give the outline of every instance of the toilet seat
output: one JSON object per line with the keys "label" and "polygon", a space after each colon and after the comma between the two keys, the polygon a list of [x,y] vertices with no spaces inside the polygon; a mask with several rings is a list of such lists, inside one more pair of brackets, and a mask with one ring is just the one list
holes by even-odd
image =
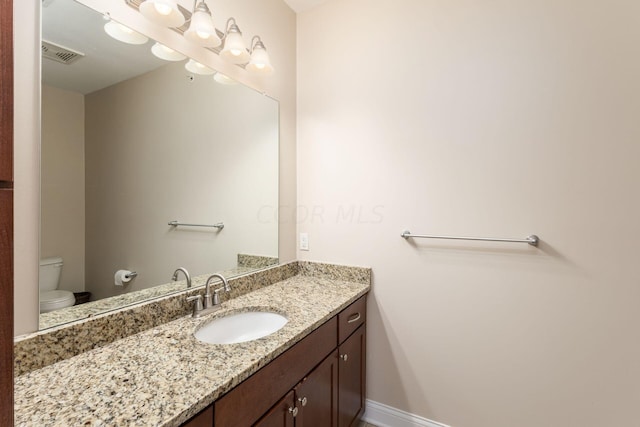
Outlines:
{"label": "toilet seat", "polygon": [[64,290],[55,290],[51,291],[40,291],[40,312],[44,313],[56,310],[67,307],[72,307],[75,303],[75,297],[73,292]]}

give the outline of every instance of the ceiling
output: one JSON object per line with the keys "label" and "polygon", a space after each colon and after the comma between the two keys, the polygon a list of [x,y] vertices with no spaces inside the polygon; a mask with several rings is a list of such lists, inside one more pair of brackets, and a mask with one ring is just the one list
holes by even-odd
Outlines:
{"label": "ceiling", "polygon": [[70,0],[49,0],[42,3],[42,39],[83,54],[83,57],[68,65],[62,64],[46,58],[42,58],[42,78],[44,84],[67,90],[87,94],[147,72],[166,64],[166,62],[157,58],[150,53],[151,42],[141,45],[132,45],[119,42],[107,35],[103,29],[106,22],[101,14],[87,7]]}
{"label": "ceiling", "polygon": [[328,0],[283,0],[297,13],[302,12],[306,10],[310,9],[319,5],[326,2]]}

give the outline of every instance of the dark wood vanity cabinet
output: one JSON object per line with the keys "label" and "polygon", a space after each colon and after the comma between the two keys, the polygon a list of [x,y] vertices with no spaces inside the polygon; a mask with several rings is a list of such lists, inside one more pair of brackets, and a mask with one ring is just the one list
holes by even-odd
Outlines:
{"label": "dark wood vanity cabinet", "polygon": [[180,427],[211,427],[213,424],[213,406],[209,406],[204,410],[197,415],[192,418]]}
{"label": "dark wood vanity cabinet", "polygon": [[365,409],[365,403],[366,355],[365,351],[366,347],[366,325],[363,324],[343,343],[339,347],[339,352],[340,356],[339,360],[338,377],[339,390],[338,415],[338,427],[351,427],[356,426]]}
{"label": "dark wood vanity cabinet", "polygon": [[366,367],[366,295],[356,301],[338,314],[338,349],[339,355],[338,378],[339,389],[338,396],[338,427],[348,427],[357,426],[365,407]]}
{"label": "dark wood vanity cabinet", "polygon": [[257,422],[253,427],[294,427],[295,421],[294,415],[295,407],[295,392],[292,390],[282,399]]}
{"label": "dark wood vanity cabinet", "polygon": [[316,426],[337,427],[338,382],[338,353],[335,351],[310,373],[263,417],[253,426],[258,427],[311,427]]}
{"label": "dark wood vanity cabinet", "polygon": [[[365,395],[366,319],[366,296],[364,296],[326,322],[285,352],[212,404],[213,414],[203,412],[182,426],[184,427],[200,427],[206,425],[223,427],[355,427],[364,410]],[[199,417],[205,417],[210,424],[189,424]]]}

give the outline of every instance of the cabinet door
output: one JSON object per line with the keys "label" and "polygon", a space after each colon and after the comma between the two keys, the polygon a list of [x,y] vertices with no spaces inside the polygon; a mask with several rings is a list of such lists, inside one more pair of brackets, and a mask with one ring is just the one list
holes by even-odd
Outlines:
{"label": "cabinet door", "polygon": [[294,427],[294,421],[298,411],[295,407],[294,396],[294,391],[291,391],[279,402],[262,418],[253,427]]}
{"label": "cabinet door", "polygon": [[339,346],[339,382],[338,427],[344,427],[357,426],[359,418],[364,410],[365,402],[366,350],[366,323],[356,330],[343,344]]}
{"label": "cabinet door", "polygon": [[296,418],[296,427],[337,427],[338,367],[338,354],[335,350],[309,374],[295,389],[296,406],[298,407],[299,411]]}

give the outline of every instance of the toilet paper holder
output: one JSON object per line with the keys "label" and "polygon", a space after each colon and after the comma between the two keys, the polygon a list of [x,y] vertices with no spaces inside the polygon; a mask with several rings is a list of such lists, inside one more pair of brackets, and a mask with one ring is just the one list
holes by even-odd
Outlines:
{"label": "toilet paper holder", "polygon": [[134,271],[124,270],[119,270],[115,272],[114,277],[114,282],[115,286],[117,286],[121,287],[128,283],[134,278],[138,275],[138,273]]}

